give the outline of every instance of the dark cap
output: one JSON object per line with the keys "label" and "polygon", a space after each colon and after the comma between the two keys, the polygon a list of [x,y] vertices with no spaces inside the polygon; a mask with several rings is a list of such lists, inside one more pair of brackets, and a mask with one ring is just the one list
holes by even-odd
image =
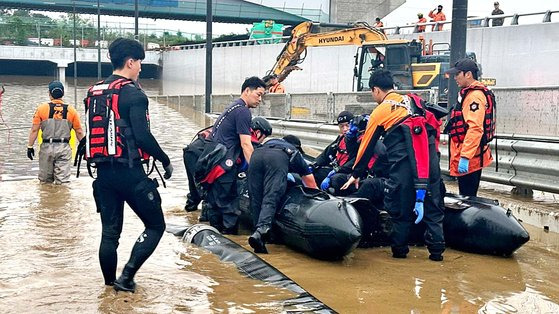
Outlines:
{"label": "dark cap", "polygon": [[59,81],[57,80],[53,80],[55,81],[50,82],[48,86],[49,92],[51,96],[55,99],[61,98],[64,94],[64,88],[63,84]]}
{"label": "dark cap", "polygon": [[445,73],[450,74],[455,74],[461,71],[465,72],[472,71],[470,72],[475,72],[480,71],[476,62],[469,58],[464,58],[459,60],[454,64],[454,67],[446,71]]}
{"label": "dark cap", "polygon": [[500,2],[496,1],[495,0],[494,5],[499,5],[499,3]]}
{"label": "dark cap", "polygon": [[296,147],[301,153],[305,153],[304,152],[301,146],[301,142],[299,138],[297,136],[291,135],[287,135],[283,137],[283,141],[284,140],[289,143]]}
{"label": "dark cap", "polygon": [[341,112],[340,112],[337,118],[337,123],[339,124],[347,122],[349,123],[354,117],[354,116],[351,112],[347,111],[343,111]]}

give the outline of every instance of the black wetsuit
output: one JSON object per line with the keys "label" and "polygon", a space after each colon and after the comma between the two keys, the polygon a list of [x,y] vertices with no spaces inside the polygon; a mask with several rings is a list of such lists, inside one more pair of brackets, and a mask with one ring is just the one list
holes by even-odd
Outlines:
{"label": "black wetsuit", "polygon": [[[165,222],[161,207],[161,199],[157,189],[157,183],[147,177],[139,160],[135,160],[131,168],[128,163],[114,162],[97,163],[97,178],[93,183],[93,192],[98,212],[101,216],[102,226],[102,235],[99,253],[100,264],[106,284],[112,284],[115,280],[117,264],[117,249],[123,224],[123,217],[124,201],[128,204],[144,224],[145,228],[135,243],[129,260],[125,266],[122,273],[131,279],[156,248],[165,229]],[[150,132],[146,115],[148,107],[148,98],[141,89],[132,84],[124,86],[120,92],[118,107],[121,116],[132,129],[137,146],[166,166],[171,162]],[[121,77],[112,74],[105,82],[109,83]],[[127,157],[125,152],[123,157]]]}
{"label": "black wetsuit", "polygon": [[251,157],[251,161],[248,171],[248,187],[250,202],[250,208],[254,223],[255,229],[261,227],[266,227],[271,228],[272,223],[281,199],[285,194],[287,186],[287,173],[292,172],[304,176],[311,173],[307,165],[300,152],[291,144],[281,139],[271,139],[255,150]]}

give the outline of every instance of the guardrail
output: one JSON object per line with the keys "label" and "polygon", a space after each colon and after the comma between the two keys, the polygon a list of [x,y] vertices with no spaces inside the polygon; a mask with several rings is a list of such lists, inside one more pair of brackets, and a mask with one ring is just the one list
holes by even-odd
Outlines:
{"label": "guardrail", "polygon": [[[531,189],[555,193],[559,193],[559,138],[543,137],[532,137],[507,134],[497,134],[497,153],[495,149],[495,141],[491,143],[494,158],[498,157],[498,171],[496,171],[496,162],[483,170],[481,178],[485,181],[513,186],[519,189]],[[335,139],[339,133],[338,126],[330,124],[277,120],[270,119],[273,129],[274,136],[283,136],[287,134],[292,134],[298,136],[303,144],[320,151]],[[448,148],[446,135],[442,135],[441,142],[441,169],[443,173],[448,174]]]}
{"label": "guardrail", "polygon": [[[334,122],[339,112],[347,109],[355,114],[361,114],[370,113],[376,104],[372,98],[371,92],[349,92],[347,93],[308,93],[286,94],[266,94],[263,98],[262,102],[259,107],[253,110],[254,115],[291,120],[297,120],[329,122]],[[167,96],[151,95],[158,102],[163,101],[176,104],[180,106],[188,106],[197,111],[203,112],[205,107],[205,99],[204,95],[179,95]],[[239,94],[214,95],[211,96],[211,113],[222,113],[231,102],[239,97]],[[424,90],[412,90],[417,94],[435,104],[439,92],[435,89],[428,89]],[[399,93],[406,94],[412,91],[409,90],[398,90]]]}

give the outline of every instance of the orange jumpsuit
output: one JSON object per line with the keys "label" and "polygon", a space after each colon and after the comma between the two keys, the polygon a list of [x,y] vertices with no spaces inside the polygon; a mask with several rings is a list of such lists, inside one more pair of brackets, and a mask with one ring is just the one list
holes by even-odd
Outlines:
{"label": "orange jumpsuit", "polygon": [[[419,25],[417,28],[417,32],[425,32],[426,26],[424,25]],[[427,19],[423,17],[424,18],[420,18],[417,23],[419,24],[424,23],[428,22],[427,21]]]}
{"label": "orange jumpsuit", "polygon": [[285,93],[285,89],[281,83],[277,83],[269,88],[269,93]]}
{"label": "orange jumpsuit", "polygon": [[[444,13],[442,11],[435,13],[435,11],[431,11],[430,13],[429,11],[429,17],[431,17],[434,22],[446,21],[446,17]],[[437,28],[438,31],[442,31],[444,26],[443,24],[439,24]],[[435,29],[435,25],[433,25],[432,30],[434,31]]]}
{"label": "orange jumpsuit", "polygon": [[[450,142],[450,152],[451,156],[450,167],[450,174],[453,176],[460,176],[477,171],[491,164],[493,160],[490,148],[487,145],[482,148],[480,145],[484,130],[483,122],[485,117],[485,110],[487,103],[486,97],[482,91],[478,90],[473,90],[466,94],[462,108],[463,119],[468,126],[464,140],[461,144],[454,136]],[[458,165],[461,157],[469,159],[468,173],[458,173]],[[475,80],[470,86],[483,86],[483,84]],[[483,167],[481,164],[481,155],[483,149]]]}

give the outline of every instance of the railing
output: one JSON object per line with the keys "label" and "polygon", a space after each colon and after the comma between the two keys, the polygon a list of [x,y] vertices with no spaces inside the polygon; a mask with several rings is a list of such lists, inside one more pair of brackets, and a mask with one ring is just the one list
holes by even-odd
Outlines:
{"label": "railing", "polygon": [[[551,14],[559,12],[559,10],[548,10],[548,11],[528,13],[518,14],[499,15],[495,15],[483,17],[477,17],[467,18],[467,23],[473,27],[490,27],[490,20],[509,18],[512,18],[510,25],[518,25],[519,19],[521,17],[543,15],[542,23],[547,23],[551,22]],[[418,32],[418,26],[429,26],[433,26],[433,32],[438,31],[438,26],[441,25],[451,24],[453,22],[450,20],[448,21],[436,22],[432,22],[413,24],[401,26],[387,27],[380,28],[386,31],[393,31],[389,34],[400,34],[400,30],[405,29],[413,29],[414,34]],[[473,22],[480,22],[479,26]],[[426,27],[426,31],[428,28]]]}
{"label": "railing", "polygon": [[[482,180],[513,186],[517,188],[538,190],[555,193],[559,193],[559,138],[518,136],[507,134],[497,134],[497,140],[491,143],[494,158],[498,160],[482,171]],[[292,134],[297,136],[301,139],[302,143],[320,151],[334,140],[339,133],[338,127],[332,124],[301,122],[270,119],[273,129],[274,136],[283,136],[287,134]],[[444,134],[441,139],[441,169],[443,173],[448,174],[448,153],[447,138]],[[498,172],[495,168],[498,163]],[[497,149],[494,148],[497,142]]]}
{"label": "railing", "polygon": [[[547,23],[551,22],[551,16],[555,13],[559,13],[559,10],[548,10],[546,11],[517,14],[518,13],[512,14],[496,15],[481,17],[472,17],[467,19],[467,23],[475,27],[490,27],[490,21],[497,19],[511,18],[511,21],[509,25],[518,25],[520,17],[537,16],[543,14],[542,23]],[[289,35],[283,37],[241,40],[234,41],[220,42],[213,43],[212,46],[213,47],[253,46],[252,45],[268,44],[262,41],[280,40],[280,42],[284,43],[289,39]],[[389,34],[400,34],[401,29],[413,29],[414,34],[418,32],[418,26],[426,26],[426,31],[430,28],[429,26],[434,26],[433,31],[438,31],[438,26],[441,25],[452,24],[451,20],[447,21],[439,22],[431,22],[389,27],[381,27]],[[205,49],[205,43],[195,44],[175,46],[171,49],[179,50],[198,49]],[[475,23],[479,21],[479,26]]]}

